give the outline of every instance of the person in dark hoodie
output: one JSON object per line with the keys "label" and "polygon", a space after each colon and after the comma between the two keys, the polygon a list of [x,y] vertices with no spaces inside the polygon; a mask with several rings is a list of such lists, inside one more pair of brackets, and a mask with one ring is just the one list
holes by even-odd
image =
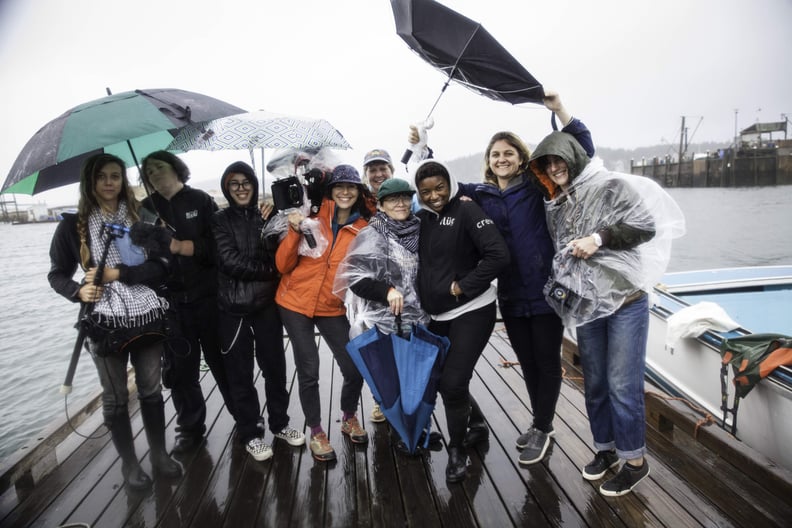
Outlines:
{"label": "person in dark hoodie", "polygon": [[421,208],[417,215],[420,219],[418,288],[421,304],[431,317],[429,330],[450,339],[450,347],[438,386],[446,411],[448,434],[448,462],[445,478],[450,482],[458,482],[465,478],[467,471],[467,456],[464,444],[471,408],[469,385],[475,365],[483,350],[494,327],[496,316],[496,290],[492,282],[509,262],[509,253],[503,238],[493,223],[474,202],[459,200],[457,182],[442,163],[430,159],[422,162],[415,170],[415,185],[418,190],[418,202]]}
{"label": "person in dark hoodie", "polygon": [[545,192],[547,223],[556,251],[552,266],[552,275],[544,290],[547,300],[568,327],[575,327],[584,376],[585,399],[596,455],[583,469],[583,478],[597,481],[622,459],[626,461],[616,475],[598,488],[605,496],[620,496],[628,493],[649,474],[645,443],[644,377],[649,312],[646,292],[661,278],[670,257],[670,240],[684,233],[684,219],[674,200],[658,185],[647,178],[607,171],[599,158],[591,159],[573,135],[554,131],[539,144],[530,160],[531,172]]}
{"label": "person in dark hoodie", "polygon": [[254,382],[254,353],[264,377],[269,429],[275,436],[294,446],[302,446],[305,442],[304,434],[290,427],[288,413],[289,396],[286,386],[286,364],[281,320],[274,299],[279,281],[279,275],[274,262],[275,242],[261,236],[266,220],[272,212],[272,205],[266,205],[260,209],[258,203],[258,181],[252,168],[244,162],[235,162],[228,166],[221,177],[222,192],[228,201],[228,207],[215,213],[212,219],[212,228],[216,242],[218,271],[218,326],[222,353],[233,403],[238,437],[255,460],[261,461],[270,458],[273,452],[257,426],[261,408]]}
{"label": "person in dark hoodie", "polygon": [[205,433],[206,406],[200,383],[200,361],[202,353],[229,410],[233,416],[233,406],[217,336],[217,278],[216,274],[214,240],[211,229],[211,217],[219,209],[213,199],[205,192],[186,185],[190,175],[189,167],[177,156],[167,151],[155,151],[144,158],[141,164],[141,173],[144,184],[153,191],[142,203],[143,207],[152,212],[171,230],[172,238],[170,247],[174,263],[166,288],[178,329],[176,333],[180,339],[172,339],[166,346],[167,367],[163,373],[163,380],[171,390],[172,399],[177,415],[177,434],[172,453],[185,453],[199,446]]}

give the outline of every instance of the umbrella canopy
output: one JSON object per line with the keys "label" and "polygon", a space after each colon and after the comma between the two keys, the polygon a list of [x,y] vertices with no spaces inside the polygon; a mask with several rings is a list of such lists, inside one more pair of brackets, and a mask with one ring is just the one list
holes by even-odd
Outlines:
{"label": "umbrella canopy", "polygon": [[325,147],[347,149],[352,148],[340,132],[325,120],[282,115],[261,111],[230,116],[187,127],[178,134],[169,146],[170,150],[250,150],[261,148],[294,149],[312,151]]}
{"label": "umbrella canopy", "polygon": [[452,10],[433,0],[391,0],[397,33],[422,58],[457,82],[478,93],[495,100],[516,104],[528,102],[541,104],[544,93],[542,85],[494,38],[478,23]]}
{"label": "umbrella canopy", "polygon": [[[411,453],[415,452],[422,433],[431,428],[431,416],[436,401],[437,385],[450,343],[447,338],[435,335],[422,326],[417,326],[408,340],[396,334],[384,334],[374,327],[361,334],[347,344],[347,349],[361,374],[368,383],[374,397],[393,428],[397,431]],[[428,433],[425,437],[428,443]]]}
{"label": "umbrella canopy", "polygon": [[176,89],[145,89],[114,94],[76,106],[45,125],[29,140],[17,158],[0,192],[10,193],[33,194],[79,181],[80,169],[85,159],[103,151],[119,156],[129,166],[137,165],[137,156],[166,148],[181,128],[196,122],[203,122],[228,115],[245,112],[241,108],[202,94]]}

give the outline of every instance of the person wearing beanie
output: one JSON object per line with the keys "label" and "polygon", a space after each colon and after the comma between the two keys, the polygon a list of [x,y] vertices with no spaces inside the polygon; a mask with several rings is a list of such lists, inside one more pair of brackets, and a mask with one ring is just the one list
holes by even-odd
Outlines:
{"label": "person wearing beanie", "polygon": [[237,435],[253,458],[259,462],[273,456],[272,448],[265,441],[260,419],[261,408],[254,380],[254,356],[264,376],[269,429],[275,437],[293,446],[302,446],[305,441],[304,434],[290,427],[288,414],[289,394],[286,387],[286,365],[282,324],[274,299],[280,276],[275,266],[274,255],[276,242],[262,238],[261,233],[272,212],[272,204],[258,208],[258,180],[252,168],[244,162],[235,162],[228,166],[221,177],[221,189],[229,204],[227,208],[219,211],[213,216],[212,226],[217,248],[218,280],[219,336],[237,427]]}
{"label": "person wearing beanie", "polygon": [[362,183],[357,170],[349,165],[339,165],[333,171],[326,188],[326,196],[314,220],[315,238],[321,237],[327,241],[326,248],[318,258],[300,253],[300,245],[304,241],[303,222],[306,218],[297,210],[288,215],[289,228],[276,253],[276,267],[283,275],[276,295],[276,299],[284,326],[292,344],[297,371],[300,399],[306,422],[310,430],[310,449],[315,459],[321,461],[335,460],[336,456],[321,422],[322,415],[319,388],[320,357],[315,338],[315,329],[319,330],[330,348],[343,377],[340,404],[342,413],[341,432],[354,443],[366,443],[369,437],[355,416],[363,384],[363,379],[345,348],[349,338],[350,326],[342,300],[332,293],[337,267],[344,257],[350,244],[372,216],[365,202],[371,194]]}
{"label": "person wearing beanie", "polygon": [[141,202],[143,207],[151,211],[171,230],[172,238],[170,248],[173,255],[173,268],[166,284],[170,304],[175,313],[175,333],[179,338],[170,341],[165,350],[163,365],[163,382],[171,391],[172,400],[177,416],[177,433],[172,453],[181,454],[199,447],[206,429],[206,406],[200,383],[200,367],[202,354],[210,369],[227,407],[233,416],[233,408],[217,334],[217,275],[214,241],[211,229],[211,218],[218,208],[214,200],[205,192],[186,185],[190,172],[186,164],[175,154],[165,151],[154,151],[141,161],[141,174],[144,184],[153,192]]}

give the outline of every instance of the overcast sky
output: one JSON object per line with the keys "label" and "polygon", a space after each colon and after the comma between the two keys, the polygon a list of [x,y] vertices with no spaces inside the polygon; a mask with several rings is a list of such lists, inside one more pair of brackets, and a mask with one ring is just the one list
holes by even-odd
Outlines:
{"label": "overcast sky", "polygon": [[[3,127],[0,144],[0,176],[4,179],[22,147],[41,126],[73,106],[105,95],[106,86],[115,92],[146,88],[174,87],[207,94],[247,109],[325,118],[342,132],[355,149],[338,157],[359,167],[365,150],[382,146],[398,158],[405,145],[408,124],[424,119],[439,93],[445,78],[413,53],[396,34],[389,0],[225,0],[221,2],[202,0],[0,0],[0,96]],[[444,4],[483,24],[546,88],[559,91],[568,108],[591,128],[597,147],[627,148],[677,142],[681,116],[687,116],[691,141],[729,141],[734,135],[736,109],[739,129],[757,121],[780,121],[782,114],[792,115],[792,69],[788,55],[792,47],[792,0],[552,0],[442,0]],[[491,135],[498,130],[513,130],[534,146],[549,130],[549,115],[542,106],[497,103],[452,83],[434,113],[436,125],[429,135],[438,158],[450,159],[482,151]],[[246,152],[184,154],[197,186],[208,188],[227,164],[236,159],[250,160]],[[75,186],[19,201],[46,201],[50,205],[77,202]]]}

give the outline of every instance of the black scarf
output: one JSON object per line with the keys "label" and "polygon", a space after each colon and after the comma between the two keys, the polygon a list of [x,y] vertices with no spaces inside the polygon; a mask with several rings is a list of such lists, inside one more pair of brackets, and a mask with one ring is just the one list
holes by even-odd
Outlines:
{"label": "black scarf", "polygon": [[420,221],[418,217],[412,214],[404,221],[395,220],[379,210],[370,220],[369,224],[378,232],[389,238],[393,239],[399,244],[412,253],[418,252]]}

